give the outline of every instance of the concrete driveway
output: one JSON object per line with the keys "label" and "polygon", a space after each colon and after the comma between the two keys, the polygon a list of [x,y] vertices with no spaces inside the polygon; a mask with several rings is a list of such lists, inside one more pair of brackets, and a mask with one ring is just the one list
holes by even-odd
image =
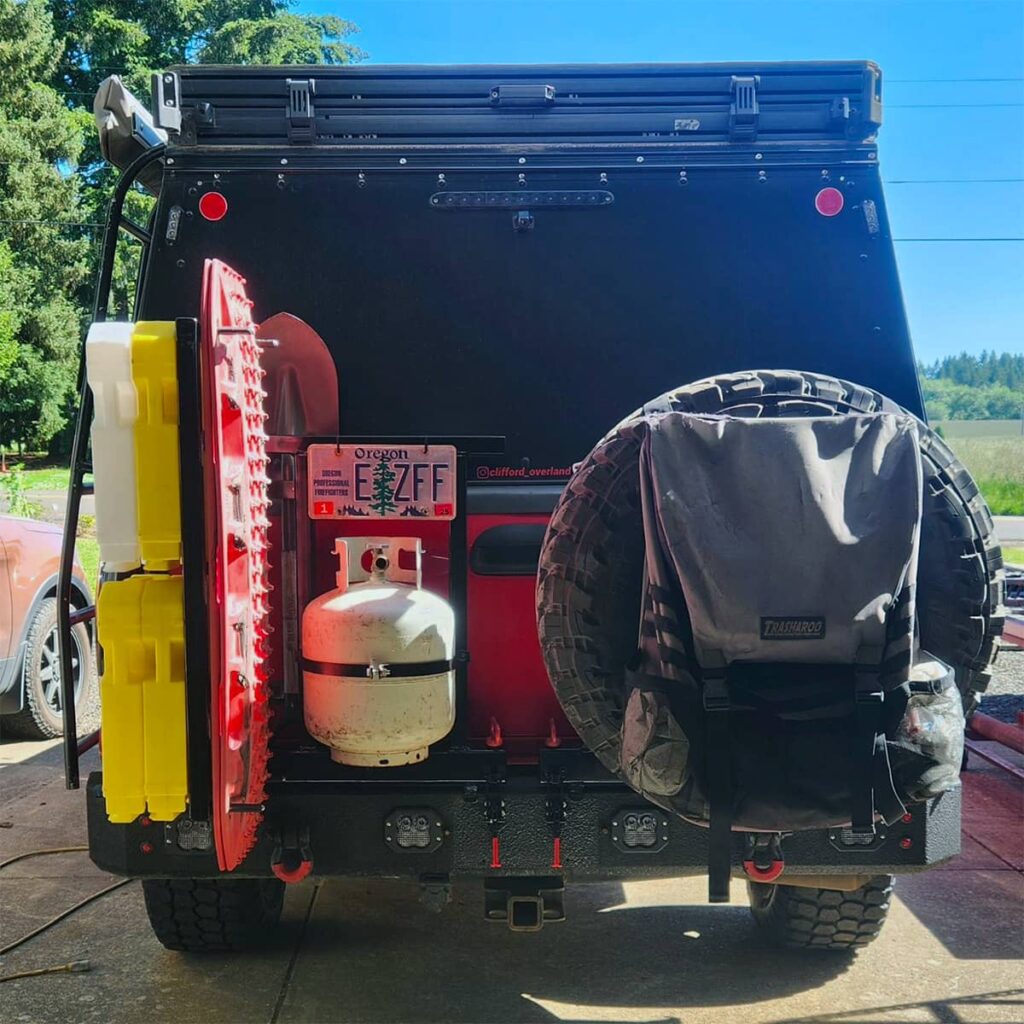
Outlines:
{"label": "concrete driveway", "polygon": [[[765,949],[749,917],[742,885],[736,882],[734,906],[708,907],[703,879],[578,887],[567,894],[568,921],[537,934],[515,934],[482,919],[482,896],[476,887],[464,887],[441,917],[428,912],[407,885],[348,882],[304,883],[288,891],[284,928],[261,954],[192,958],[165,951],[149,933],[138,882],[118,889],[2,959],[0,976],[88,957],[92,972],[37,977],[0,984],[0,1020],[6,1022],[279,1022],[599,1022],[832,1022],[836,1024],[1021,1022],[1024,1018],[1024,811],[1022,787],[982,762],[964,776],[966,813],[963,855],[940,870],[899,880],[897,903],[879,942],[851,960]],[[63,790],[59,747],[50,744],[0,744],[0,861],[22,851],[85,843],[83,794]],[[111,883],[81,852],[25,860],[0,872],[0,946],[12,941],[79,899]],[[83,767],[96,767],[95,751]]]}
{"label": "concrete driveway", "polygon": [[997,536],[1001,544],[1013,546],[1024,546],[1024,516],[995,516],[994,519]]}

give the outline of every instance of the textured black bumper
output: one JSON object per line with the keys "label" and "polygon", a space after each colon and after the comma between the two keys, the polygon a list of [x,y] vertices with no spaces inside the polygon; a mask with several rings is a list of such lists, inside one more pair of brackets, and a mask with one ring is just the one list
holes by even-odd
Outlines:
{"label": "textured black bumper", "polygon": [[[610,779],[554,786],[529,773],[510,777],[499,788],[460,779],[416,785],[407,780],[373,782],[332,780],[276,782],[270,788],[264,829],[254,850],[234,875],[269,876],[275,832],[308,828],[314,876],[449,878],[562,875],[569,881],[670,877],[705,873],[707,850],[706,831],[656,810],[623,785]],[[958,790],[912,810],[911,820],[888,827],[869,848],[844,843],[842,830],[795,834],[782,842],[788,874],[895,874],[919,871],[956,855],[960,848],[960,794]],[[97,866],[119,875],[161,877],[206,877],[220,874],[212,848],[183,850],[181,823],[146,823],[144,818],[127,825],[112,825],[106,818],[100,773],[91,775],[87,789],[90,855]],[[627,849],[623,835],[624,816],[631,811],[655,815],[658,832],[650,846]],[[427,821],[427,835],[421,848],[401,849],[397,844],[395,812],[402,810]],[[734,863],[739,867],[745,848],[744,836],[734,836]],[[497,812],[505,815],[495,830],[487,817]],[[561,840],[556,854],[555,834]]]}

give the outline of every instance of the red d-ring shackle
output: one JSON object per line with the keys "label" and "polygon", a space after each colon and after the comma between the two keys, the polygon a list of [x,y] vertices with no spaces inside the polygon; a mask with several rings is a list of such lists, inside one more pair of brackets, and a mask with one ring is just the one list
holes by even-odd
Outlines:
{"label": "red d-ring shackle", "polygon": [[288,884],[296,883],[304,879],[310,874],[313,864],[312,859],[302,859],[294,869],[288,869],[282,861],[272,862],[271,869],[274,875],[279,879]]}
{"label": "red d-ring shackle", "polygon": [[746,860],[742,862],[745,873],[753,880],[766,883],[774,882],[783,872],[786,863],[781,859],[777,859],[770,862],[769,866],[765,868],[759,868],[753,860]]}
{"label": "red d-ring shackle", "polygon": [[270,860],[270,866],[274,876],[287,884],[297,883],[309,875],[313,866],[313,858],[309,843],[309,833],[307,828],[296,829],[292,828],[273,835],[276,842]]}

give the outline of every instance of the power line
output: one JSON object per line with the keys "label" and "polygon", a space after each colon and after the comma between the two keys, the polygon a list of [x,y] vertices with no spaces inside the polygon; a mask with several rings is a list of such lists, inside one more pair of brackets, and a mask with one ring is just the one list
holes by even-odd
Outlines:
{"label": "power line", "polygon": [[1024,76],[1019,77],[963,78],[905,78],[901,79],[884,77],[885,84],[891,84],[898,83],[902,84],[913,83],[993,83],[1024,82]]}
{"label": "power line", "polygon": [[954,243],[985,243],[1008,242],[1024,242],[1024,236],[1007,236],[1003,237],[921,237],[893,238],[892,242],[931,242]]}
{"label": "power line", "polygon": [[913,104],[890,103],[884,102],[883,109],[949,109],[953,108],[962,109],[1005,108],[1015,108],[1024,107],[1024,102],[997,102],[975,103],[941,103],[931,104],[927,103]]}
{"label": "power line", "polygon": [[[1024,76],[992,77],[924,78],[894,78],[883,76],[884,83],[891,84],[898,83],[902,84],[919,83],[925,84],[934,83],[991,83],[1024,82]],[[111,71],[117,73],[134,73],[145,68],[128,69],[124,67],[102,66],[94,65],[87,69],[78,69],[84,71]],[[190,65],[200,69],[205,65],[199,64]],[[362,65],[366,67],[373,65]]]}
{"label": "power line", "polygon": [[899,185],[912,184],[938,184],[942,183],[971,184],[996,183],[1017,183],[1024,182],[1024,177],[1012,177],[1010,178],[977,178],[973,179],[957,178],[935,179],[883,179],[883,184],[895,184]]}

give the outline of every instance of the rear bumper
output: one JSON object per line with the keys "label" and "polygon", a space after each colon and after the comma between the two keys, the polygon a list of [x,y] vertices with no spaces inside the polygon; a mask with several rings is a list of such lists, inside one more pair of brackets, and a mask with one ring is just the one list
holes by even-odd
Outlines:
{"label": "rear bumper", "polygon": [[[657,810],[610,776],[561,783],[544,782],[535,767],[509,771],[500,785],[467,778],[414,781],[408,778],[298,779],[271,783],[264,826],[254,850],[233,875],[269,877],[276,831],[308,829],[314,875],[323,877],[486,878],[562,875],[566,881],[623,880],[705,874],[707,861],[707,831]],[[960,849],[960,793],[958,789],[912,810],[911,820],[881,830],[870,847],[852,845],[841,829],[794,834],[782,842],[788,875],[891,874],[918,872],[957,855]],[[213,848],[186,850],[181,822],[110,824],[105,815],[101,773],[92,774],[87,789],[90,856],[99,867],[115,874],[142,877],[213,877],[220,874]],[[655,817],[656,832],[650,845],[628,847],[623,828],[631,811]],[[403,849],[397,844],[398,811],[426,821],[424,847]],[[740,872],[746,841],[738,833],[734,838],[734,864]],[[496,829],[488,819],[503,813]]]}

